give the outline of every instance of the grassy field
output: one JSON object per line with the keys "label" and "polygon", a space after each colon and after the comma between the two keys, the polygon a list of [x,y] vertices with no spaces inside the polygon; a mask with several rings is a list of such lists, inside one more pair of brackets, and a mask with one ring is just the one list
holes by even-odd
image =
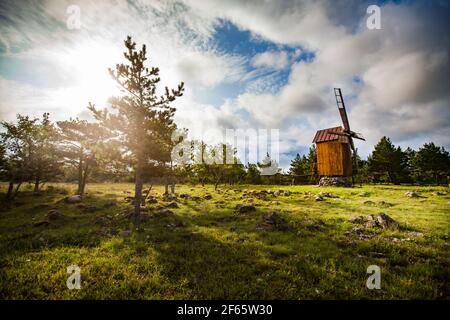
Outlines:
{"label": "grassy field", "polygon": [[[162,187],[154,187],[151,193],[158,203],[148,204],[140,230],[134,230],[126,216],[133,206],[124,198],[132,196],[133,185],[129,184],[90,184],[82,204],[67,204],[60,200],[75,192],[75,185],[55,184],[37,195],[26,188],[11,205],[2,204],[0,210],[0,299],[449,299],[449,256],[450,196],[446,187],[366,186],[359,188],[320,188],[316,186],[221,186],[217,192],[210,186],[177,186],[177,195],[184,193],[201,199],[177,197],[178,208],[170,208],[171,212],[157,211],[156,207],[171,203],[162,199]],[[375,214],[385,212],[400,224],[400,229],[371,228],[347,220],[353,216]],[[66,268],[73,263],[81,268],[81,290],[69,290],[66,285],[68,274]],[[381,290],[369,290],[366,286],[368,265],[378,265],[381,269]],[[277,212],[287,223],[287,230],[270,230],[261,217],[270,212]],[[289,195],[258,197],[258,193],[249,190],[290,190]],[[236,205],[253,202],[257,210],[241,214],[235,210]],[[337,197],[324,197],[322,201],[316,201],[315,196],[323,190]],[[47,213],[54,209],[64,216],[50,220]],[[405,196],[405,191],[415,190],[420,197],[410,198]],[[0,193],[5,193],[6,185],[1,185]],[[209,193],[212,199],[203,199]]]}

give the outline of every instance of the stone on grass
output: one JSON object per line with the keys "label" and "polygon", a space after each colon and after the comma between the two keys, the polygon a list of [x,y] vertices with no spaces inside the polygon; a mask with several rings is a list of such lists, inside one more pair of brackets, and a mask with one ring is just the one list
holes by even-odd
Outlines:
{"label": "stone on grass", "polygon": [[369,205],[370,206],[375,205],[375,202],[374,202],[370,200],[366,200],[368,201],[364,201],[363,204],[365,205]]}
{"label": "stone on grass", "polygon": [[284,196],[290,196],[290,192],[287,190],[286,189],[283,193]]}
{"label": "stone on grass", "polygon": [[173,212],[170,210],[166,208],[158,208],[155,212],[156,215],[159,216],[164,217],[168,216],[173,215]]}
{"label": "stone on grass", "polygon": [[323,197],[319,195],[315,197],[315,201],[323,201]]}
{"label": "stone on grass", "polygon": [[445,192],[435,191],[431,193],[433,194],[431,195],[438,196],[446,195],[446,193]]}
{"label": "stone on grass", "polygon": [[88,206],[84,208],[84,211],[90,213],[96,212],[97,211],[97,207],[95,206]]}
{"label": "stone on grass", "polygon": [[178,204],[176,202],[172,202],[168,204],[164,207],[169,208],[179,208]]}
{"label": "stone on grass", "polygon": [[185,198],[186,199],[190,197],[190,195],[185,193],[182,193],[182,195],[181,193],[179,197],[181,198]]}
{"label": "stone on grass", "polygon": [[43,220],[44,221],[37,222],[33,224],[33,227],[48,226],[50,224],[49,221]]}
{"label": "stone on grass", "polygon": [[410,197],[419,197],[419,195],[414,191],[407,191],[405,194],[405,196]]}
{"label": "stone on grass", "polygon": [[273,212],[267,214],[263,216],[263,219],[264,223],[269,225],[274,230],[284,231],[288,229],[288,225],[285,219],[275,212]]}
{"label": "stone on grass", "polygon": [[350,217],[347,221],[351,222],[352,223],[362,224],[365,220],[363,216],[354,216]]}
{"label": "stone on grass", "polygon": [[173,201],[177,199],[177,196],[174,194],[165,194],[163,198],[164,198],[164,201]]}
{"label": "stone on grass", "polygon": [[399,224],[396,221],[386,214],[381,212],[382,213],[378,213],[377,217],[377,221],[379,225],[383,228],[387,229],[388,228],[393,229],[397,229],[399,228]]}
{"label": "stone on grass", "polygon": [[369,196],[369,193],[364,191],[362,192],[360,192],[359,195],[361,197],[365,197]]}
{"label": "stone on grass", "polygon": [[208,194],[207,193],[204,197],[205,200],[211,200],[212,199],[212,195]]}
{"label": "stone on grass", "polygon": [[181,220],[177,219],[175,219],[174,222],[166,225],[167,228],[172,229],[184,227],[185,225]]}
{"label": "stone on grass", "polygon": [[125,237],[129,237],[131,234],[132,233],[131,230],[124,230],[120,232],[120,236]]}
{"label": "stone on grass", "polygon": [[256,211],[256,207],[252,205],[242,204],[237,204],[235,208],[239,213],[246,213]]}
{"label": "stone on grass", "polygon": [[47,213],[47,219],[52,221],[57,220],[63,219],[64,217],[64,215],[60,212],[56,210],[52,210]]}
{"label": "stone on grass", "polygon": [[65,202],[68,203],[78,203],[82,201],[82,199],[81,195],[75,195],[65,198]]}

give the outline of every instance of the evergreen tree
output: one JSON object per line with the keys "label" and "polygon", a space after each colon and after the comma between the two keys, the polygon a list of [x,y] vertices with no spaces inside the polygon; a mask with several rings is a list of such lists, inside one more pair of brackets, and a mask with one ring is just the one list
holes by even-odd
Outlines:
{"label": "evergreen tree", "polygon": [[[94,167],[98,164],[97,155],[101,152],[102,146],[105,147],[107,135],[107,131],[95,123],[90,123],[85,120],[73,119],[56,122],[59,128],[61,140],[60,151],[67,163],[74,166],[77,170],[77,180],[78,184],[77,193],[82,196],[84,193],[89,174],[91,173]],[[111,149],[110,144],[107,149]]]}
{"label": "evergreen tree", "polygon": [[144,44],[141,50],[136,50],[136,44],[129,35],[125,41],[126,51],[124,55],[127,62],[123,64],[117,64],[115,70],[109,70],[112,77],[122,89],[123,96],[110,98],[111,107],[118,112],[110,113],[106,110],[97,110],[94,105],[89,106],[95,117],[104,126],[110,129],[122,143],[126,153],[130,155],[135,175],[135,189],[133,221],[136,226],[140,222],[140,208],[142,201],[143,173],[146,165],[152,160],[158,160],[167,155],[167,144],[170,139],[169,133],[175,129],[173,118],[175,109],[169,105],[178,97],[182,96],[184,89],[184,83],[179,84],[176,90],[169,90],[166,86],[164,95],[158,96],[156,91],[159,80],[159,69],[155,67],[147,68],[145,64],[147,59],[146,54],[146,48]]}
{"label": "evergreen tree", "polygon": [[406,158],[400,147],[395,147],[389,138],[384,136],[377,144],[374,149],[373,153],[368,158],[369,169],[374,172],[381,174],[387,174],[391,183],[400,184],[400,177],[404,174],[406,165]]}
{"label": "evergreen tree", "polygon": [[426,143],[417,151],[413,160],[413,166],[414,170],[418,176],[422,179],[426,180],[428,178],[429,180],[433,179],[438,185],[439,181],[439,176],[440,172],[448,172],[450,169],[450,157],[448,152],[442,147],[437,146],[432,142]]}

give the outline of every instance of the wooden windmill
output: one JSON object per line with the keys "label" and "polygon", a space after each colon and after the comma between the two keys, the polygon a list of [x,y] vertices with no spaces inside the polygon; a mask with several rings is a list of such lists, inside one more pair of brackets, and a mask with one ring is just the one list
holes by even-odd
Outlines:
{"label": "wooden windmill", "polygon": [[333,184],[351,184],[349,178],[353,175],[352,164],[352,158],[355,159],[357,155],[357,150],[354,145],[353,138],[365,140],[361,135],[355,132],[351,131],[341,90],[340,88],[334,88],[334,91],[339,112],[343,123],[343,128],[342,126],[325,129],[317,131],[313,141],[316,145],[317,155],[317,174],[322,178],[330,179],[338,182]]}

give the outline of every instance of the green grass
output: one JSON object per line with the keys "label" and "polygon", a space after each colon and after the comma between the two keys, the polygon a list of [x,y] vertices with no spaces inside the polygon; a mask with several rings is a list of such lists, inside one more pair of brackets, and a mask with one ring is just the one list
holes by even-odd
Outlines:
{"label": "green grass", "polygon": [[[176,192],[202,196],[209,192],[214,197],[210,200],[195,201],[180,199],[173,216],[161,217],[154,214],[153,208],[164,203],[161,198],[163,187],[154,187],[152,194],[158,197],[159,204],[149,205],[149,220],[142,223],[140,230],[135,230],[123,214],[132,208],[124,199],[133,189],[132,184],[92,184],[87,187],[87,195],[82,204],[98,206],[98,211],[90,213],[72,204],[57,202],[75,191],[75,185],[53,183],[54,189],[35,195],[25,188],[12,205],[1,204],[0,221],[0,299],[449,299],[449,253],[450,197],[445,187],[367,186],[360,188],[321,188],[314,186],[221,186],[219,194],[210,186],[178,186]],[[279,196],[268,201],[253,198],[257,208],[255,212],[242,214],[234,212],[235,204],[247,202],[234,189],[248,190],[271,189],[283,189],[291,191],[291,196]],[[400,223],[400,230],[367,229],[346,221],[350,216],[374,214],[385,212]],[[262,220],[262,214],[275,210],[288,221],[288,231],[266,231],[255,228]],[[66,267],[76,263],[81,269],[81,290],[69,290],[66,286]],[[381,290],[366,289],[368,265],[378,265],[381,269]],[[49,209],[56,209],[65,215],[64,220],[50,221],[50,225],[37,227],[32,224],[44,220]],[[350,231],[356,225],[375,237],[368,239],[361,239]],[[324,190],[340,197],[336,199],[326,198],[321,202],[315,201],[314,195]],[[416,190],[422,197],[409,199],[404,193],[410,190]],[[184,227],[176,228],[166,227],[176,219],[182,220]],[[110,220],[100,224],[95,223],[99,216],[109,216]],[[116,207],[103,208],[104,203],[116,201]],[[124,230],[132,230],[131,236],[125,237],[119,233]],[[215,201],[224,201],[225,208],[216,208]],[[42,203],[50,204],[52,208],[34,208]],[[322,221],[323,225],[311,228],[313,221]],[[445,195],[432,195],[433,191],[447,192]],[[303,191],[313,193],[311,198],[304,197]],[[358,195],[363,191],[370,193],[366,198]],[[374,201],[374,205],[362,204],[367,200]],[[0,192],[4,193],[7,187],[3,183]],[[423,233],[423,237],[414,235],[413,231]],[[385,201],[384,206],[376,203],[381,200]],[[280,201],[279,206],[271,201]]]}

